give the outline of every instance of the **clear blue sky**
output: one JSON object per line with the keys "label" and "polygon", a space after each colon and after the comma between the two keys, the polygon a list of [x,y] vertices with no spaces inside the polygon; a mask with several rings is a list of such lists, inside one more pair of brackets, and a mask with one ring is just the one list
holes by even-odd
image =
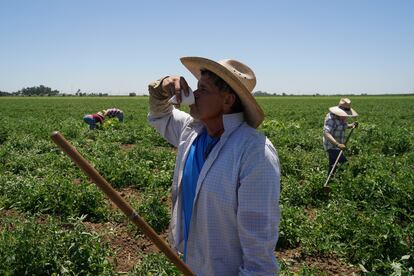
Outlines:
{"label": "clear blue sky", "polygon": [[355,93],[414,93],[414,0],[366,0],[240,1],[188,1],[66,0],[0,0],[0,91],[14,92],[23,88],[42,84],[66,93],[74,93],[78,88],[85,92],[124,94],[131,92],[146,93],[147,83],[162,76],[176,74],[183,75],[194,88],[196,81],[180,63],[179,56],[202,56],[217,60],[225,58],[238,59],[252,67],[256,74],[258,82],[255,89],[272,93],[312,94]]}

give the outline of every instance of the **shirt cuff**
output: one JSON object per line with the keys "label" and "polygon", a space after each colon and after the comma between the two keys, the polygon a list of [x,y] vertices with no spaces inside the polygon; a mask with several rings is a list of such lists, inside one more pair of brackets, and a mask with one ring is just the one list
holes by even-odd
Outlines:
{"label": "shirt cuff", "polygon": [[169,103],[168,102],[170,96],[168,92],[163,91],[162,87],[162,83],[164,79],[168,77],[168,76],[165,77],[160,79],[153,82],[148,85],[149,95],[149,99],[150,115],[155,116],[163,115],[169,113],[173,110],[173,106]]}

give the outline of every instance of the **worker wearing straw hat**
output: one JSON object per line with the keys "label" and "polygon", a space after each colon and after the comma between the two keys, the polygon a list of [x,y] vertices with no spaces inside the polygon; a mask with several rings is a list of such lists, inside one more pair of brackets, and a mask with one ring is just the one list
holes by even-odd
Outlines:
{"label": "worker wearing straw hat", "polygon": [[[345,141],[345,130],[349,128],[358,127],[358,121],[348,125],[347,121],[349,117],[357,117],[358,115],[356,111],[351,108],[351,100],[347,98],[341,98],[338,105],[329,108],[329,113],[326,115],[324,123],[324,129],[323,142],[324,148],[327,153],[329,161],[328,175],[329,175],[336,161],[340,152],[346,149]],[[342,154],[339,159],[338,162],[342,164],[347,161],[346,157]]]}
{"label": "worker wearing straw hat", "polygon": [[169,99],[173,96],[178,104],[185,103],[184,99],[192,93],[184,77],[174,76],[165,77],[149,85],[150,103],[149,123],[170,143],[178,148],[172,190],[172,218],[170,228],[170,242],[177,251],[183,254],[183,259],[197,275],[275,275],[279,272],[274,252],[278,238],[280,174],[277,152],[269,140],[256,129],[264,119],[263,111],[252,95],[256,80],[255,74],[247,65],[235,60],[224,60],[217,62],[202,57],[183,57],[180,62],[198,79],[198,86],[194,93],[194,102],[190,106],[190,114],[184,112],[172,105]]}

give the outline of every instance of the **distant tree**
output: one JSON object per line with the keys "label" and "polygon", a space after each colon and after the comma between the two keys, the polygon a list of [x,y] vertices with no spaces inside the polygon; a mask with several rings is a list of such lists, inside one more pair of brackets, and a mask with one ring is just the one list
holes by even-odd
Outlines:
{"label": "distant tree", "polygon": [[272,94],[262,91],[257,91],[252,94],[255,96],[272,96]]}
{"label": "distant tree", "polygon": [[57,90],[53,90],[50,88],[43,85],[41,85],[37,87],[32,87],[24,88],[18,91],[17,94],[18,95],[29,96],[54,96],[59,94],[59,91]]}
{"label": "distant tree", "polygon": [[136,96],[136,93],[132,92],[128,94],[130,95],[128,96]]}
{"label": "distant tree", "polygon": [[0,91],[0,96],[10,96],[13,94],[6,92]]}

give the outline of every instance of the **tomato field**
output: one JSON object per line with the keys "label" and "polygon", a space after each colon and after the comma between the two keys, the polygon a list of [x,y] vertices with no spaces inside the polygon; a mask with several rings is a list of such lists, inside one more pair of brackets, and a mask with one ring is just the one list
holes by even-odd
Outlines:
{"label": "tomato field", "polygon": [[[170,218],[170,188],[175,160],[175,149],[162,139],[147,123],[148,97],[0,97],[0,261],[0,275],[52,274],[59,275],[179,275],[179,273],[102,193],[50,139],[52,131],[60,131],[164,239]],[[349,162],[340,167],[330,183],[331,193],[325,193],[322,189],[327,176],[328,161],[322,146],[322,133],[323,121],[329,107],[337,104],[340,97],[302,97],[279,96],[257,98],[267,115],[259,130],[266,134],[278,150],[281,167],[281,192],[280,203],[282,212],[279,241],[275,253],[279,260],[282,275],[329,275],[334,274],[411,275],[414,268],[414,96],[351,96],[354,109],[360,114],[358,118],[359,126],[352,135],[346,154]],[[84,114],[96,112],[108,107],[117,107],[125,112],[125,123],[111,120],[98,130],[90,131],[82,119]]]}

